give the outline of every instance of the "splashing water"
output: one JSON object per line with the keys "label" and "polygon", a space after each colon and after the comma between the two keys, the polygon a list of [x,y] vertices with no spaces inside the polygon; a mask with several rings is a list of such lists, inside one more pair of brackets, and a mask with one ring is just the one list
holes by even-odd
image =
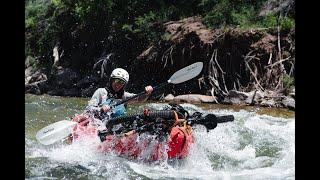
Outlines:
{"label": "splashing water", "polygon": [[[257,112],[244,110],[236,111],[228,109],[206,109],[199,105],[185,104],[180,104],[191,113],[198,111],[204,113],[213,113],[219,115],[231,114],[235,116],[235,121],[226,123],[219,124],[214,130],[207,132],[204,126],[198,125],[194,126],[193,131],[195,142],[191,147],[189,156],[182,160],[165,160],[154,162],[150,162],[135,160],[130,160],[125,158],[119,157],[114,153],[106,153],[98,152],[95,147],[99,142],[99,138],[86,138],[69,145],[65,144],[57,144],[49,146],[44,146],[38,143],[34,138],[34,134],[45,125],[36,123],[40,119],[35,114],[45,116],[46,111],[41,110],[46,108],[47,104],[41,104],[41,101],[32,96],[34,102],[30,103],[26,102],[26,106],[31,110],[26,115],[26,143],[25,147],[26,161],[26,179],[38,178],[51,179],[76,179],[80,178],[87,179],[209,179],[295,179],[295,118],[289,118],[275,117],[264,114],[258,114]],[[150,103],[152,104],[139,104],[134,109],[141,109],[146,106],[155,109],[161,109],[168,104]],[[71,110],[67,117],[72,113],[79,112],[77,108],[73,108],[71,104],[79,104],[78,100],[70,103],[70,99],[66,99],[61,101],[68,103]],[[56,103],[56,99],[52,97],[51,101]],[[81,99],[82,103],[87,101]],[[53,122],[46,122],[47,125]]]}

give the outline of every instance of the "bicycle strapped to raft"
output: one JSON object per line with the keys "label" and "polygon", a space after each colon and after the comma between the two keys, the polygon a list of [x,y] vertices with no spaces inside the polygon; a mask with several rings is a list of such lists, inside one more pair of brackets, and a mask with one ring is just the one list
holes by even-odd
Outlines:
{"label": "bicycle strapped to raft", "polygon": [[145,109],[140,113],[131,114],[120,117],[110,119],[106,119],[102,122],[106,125],[106,129],[97,131],[101,141],[103,142],[106,136],[111,135],[125,135],[129,133],[142,133],[147,132],[160,138],[165,137],[168,133],[172,127],[178,126],[191,127],[196,124],[204,125],[208,131],[215,128],[217,125],[217,123],[229,122],[234,120],[234,115],[217,116],[213,114],[208,114],[204,116],[204,114],[199,112],[194,112],[192,115],[180,105],[173,103],[169,103],[170,107],[166,107],[162,110],[155,110]]}

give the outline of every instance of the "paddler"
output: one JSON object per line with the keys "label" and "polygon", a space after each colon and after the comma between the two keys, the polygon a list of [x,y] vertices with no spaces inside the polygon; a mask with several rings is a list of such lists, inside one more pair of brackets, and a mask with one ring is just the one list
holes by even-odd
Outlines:
{"label": "paddler", "polygon": [[[116,100],[123,100],[131,97],[137,94],[126,92],[125,88],[129,81],[129,74],[125,69],[121,68],[117,68],[112,71],[112,72],[110,76],[109,81],[104,88],[99,88],[95,91],[86,108],[87,110],[95,112],[101,112],[102,114],[108,112],[110,109],[110,105],[111,101]],[[148,99],[149,96],[153,90],[153,87],[149,85],[145,87],[145,94],[129,101],[127,102],[142,102]],[[125,112],[125,108],[124,105],[119,105],[119,107],[116,107],[114,114],[113,112],[113,117],[116,117],[121,115]]]}

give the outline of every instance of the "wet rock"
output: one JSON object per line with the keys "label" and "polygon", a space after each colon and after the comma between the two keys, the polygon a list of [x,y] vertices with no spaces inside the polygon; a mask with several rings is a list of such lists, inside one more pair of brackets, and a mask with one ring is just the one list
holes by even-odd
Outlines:
{"label": "wet rock", "polygon": [[181,95],[174,97],[173,101],[181,102],[196,103],[202,103],[200,102],[207,103],[214,102],[215,99],[211,96],[196,94],[188,94],[186,95]]}
{"label": "wet rock", "polygon": [[94,75],[89,75],[91,76],[87,76],[77,82],[76,85],[78,87],[86,87],[95,83],[98,83],[100,79],[98,79],[100,78]]}
{"label": "wet rock", "polygon": [[34,69],[31,65],[29,68],[28,66],[25,70],[25,75],[26,79],[28,77],[32,78],[30,76],[36,71]]}
{"label": "wet rock", "polygon": [[33,69],[30,65],[25,71],[25,93],[29,93],[39,95],[44,93],[48,88],[47,81],[48,79],[46,75],[40,71],[34,72],[33,73]]}
{"label": "wet rock", "polygon": [[246,102],[248,98],[251,95],[248,93],[234,90],[230,90],[228,95],[226,96],[222,102],[222,103],[229,104],[246,104]]}
{"label": "wet rock", "polygon": [[37,82],[37,86],[39,87],[41,94],[43,94],[47,92],[50,87],[47,80],[45,81],[43,81]]}
{"label": "wet rock", "polygon": [[49,90],[47,93],[48,95],[55,96],[63,96],[64,93],[62,92],[64,92],[63,89],[51,89],[53,90]]}
{"label": "wet rock", "polygon": [[261,106],[272,107],[276,107],[276,101],[272,98],[268,99],[263,99],[261,103],[260,104]]}
{"label": "wet rock", "polygon": [[259,90],[255,91],[252,91],[248,93],[248,98],[245,100],[246,104],[255,105],[253,104],[258,104],[263,100],[261,99],[265,96],[264,92],[263,92]]}
{"label": "wet rock", "polygon": [[295,99],[294,99],[291,97],[285,97],[282,101],[282,103],[284,106],[289,108],[290,109],[295,109]]}
{"label": "wet rock", "polygon": [[41,90],[40,89],[36,83],[32,83],[34,84],[26,84],[25,87],[25,93],[27,93],[39,95],[41,94]]}
{"label": "wet rock", "polygon": [[53,82],[54,86],[59,86],[61,88],[69,88],[76,84],[77,81],[79,76],[77,73],[72,70],[68,68],[64,68],[66,69],[58,69],[54,79],[53,78]]}
{"label": "wet rock", "polygon": [[168,94],[165,98],[164,96],[164,100],[167,101],[173,101],[174,100],[174,96],[172,94]]}
{"label": "wet rock", "polygon": [[32,66],[30,66],[25,69],[25,84],[30,84],[36,82],[36,81],[40,81],[47,80],[47,76],[39,70],[36,69]]}
{"label": "wet rock", "polygon": [[90,87],[82,89],[81,92],[81,96],[84,97],[91,97],[95,91],[95,89],[96,91],[98,87],[92,86],[90,86]]}
{"label": "wet rock", "polygon": [[25,76],[25,85],[27,85],[31,78],[31,76],[27,76],[26,78]]}
{"label": "wet rock", "polygon": [[231,98],[238,98],[242,100],[244,100],[248,98],[249,97],[249,93],[238,91],[234,90],[230,90],[228,96]]}
{"label": "wet rock", "polygon": [[29,84],[42,81],[46,81],[48,79],[46,75],[45,74],[40,72],[37,72],[27,78],[27,82],[24,83]]}

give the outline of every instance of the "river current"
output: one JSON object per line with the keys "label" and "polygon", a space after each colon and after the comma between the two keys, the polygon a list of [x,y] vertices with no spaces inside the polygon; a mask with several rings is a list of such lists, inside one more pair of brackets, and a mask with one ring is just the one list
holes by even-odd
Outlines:
{"label": "river current", "polygon": [[[219,124],[216,128],[208,132],[203,126],[194,126],[193,131],[195,142],[192,146],[188,157],[177,162],[163,161],[154,163],[129,160],[110,153],[99,153],[89,145],[97,139],[92,139],[84,142],[74,143],[70,145],[62,144],[47,146],[40,144],[35,137],[37,131],[46,126],[57,121],[69,119],[76,114],[82,112],[87,103],[88,98],[75,98],[59,97],[43,95],[39,96],[26,94],[25,101],[25,175],[25,179],[127,179],[227,179],[242,180],[253,179],[295,179],[295,119],[293,111],[281,109],[254,107],[240,107],[220,105],[180,103],[184,108],[191,112],[213,113],[219,115],[233,114],[236,119],[232,122]],[[146,102],[148,103],[129,104],[128,113],[139,111],[146,107],[154,109],[160,109],[168,104],[166,103]]]}

